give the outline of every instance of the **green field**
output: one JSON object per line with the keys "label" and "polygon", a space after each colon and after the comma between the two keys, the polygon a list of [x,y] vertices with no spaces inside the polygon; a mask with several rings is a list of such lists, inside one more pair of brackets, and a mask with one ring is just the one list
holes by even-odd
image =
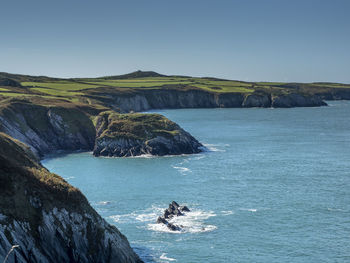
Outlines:
{"label": "green field", "polygon": [[90,97],[97,92],[101,96],[106,96],[110,93],[126,92],[130,93],[139,91],[143,91],[159,89],[175,89],[180,90],[197,89],[215,93],[237,93],[248,94],[259,91],[271,93],[275,92],[279,93],[300,92],[313,94],[319,92],[325,92],[338,89],[346,89],[350,88],[350,84],[332,83],[293,83],[271,82],[248,82],[233,80],[226,80],[211,78],[185,77],[183,76],[166,76],[158,74],[154,72],[146,72],[139,71],[125,75],[95,78],[86,78],[64,79],[9,74],[7,73],[0,73],[0,79],[5,78],[17,81],[19,85],[11,87],[6,86],[0,87],[0,96],[5,97],[27,96],[29,97],[36,96],[49,97],[74,101],[82,101],[90,103]]}

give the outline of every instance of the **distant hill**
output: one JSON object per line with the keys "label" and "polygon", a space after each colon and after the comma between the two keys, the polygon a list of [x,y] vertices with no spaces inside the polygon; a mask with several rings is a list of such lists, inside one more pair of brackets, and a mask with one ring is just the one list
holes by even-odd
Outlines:
{"label": "distant hill", "polygon": [[155,77],[166,77],[166,75],[163,75],[153,71],[143,71],[139,70],[134,72],[122,75],[110,76],[103,77],[100,79],[107,79],[111,80],[116,79],[127,79],[138,78]]}

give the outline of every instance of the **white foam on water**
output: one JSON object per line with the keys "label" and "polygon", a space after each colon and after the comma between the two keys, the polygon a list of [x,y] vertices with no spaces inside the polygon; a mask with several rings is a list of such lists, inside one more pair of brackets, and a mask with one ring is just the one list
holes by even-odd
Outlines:
{"label": "white foam on water", "polygon": [[193,172],[189,169],[190,168],[180,166],[176,166],[172,165],[172,169],[173,168],[177,170],[181,173]]}
{"label": "white foam on water", "polygon": [[[159,259],[164,260],[166,261],[164,262],[174,261],[176,261],[176,259],[165,256],[167,255],[167,253],[163,253],[160,257]],[[163,262],[165,261],[161,261]]]}
{"label": "white foam on water", "polygon": [[199,160],[205,158],[205,155],[201,155],[197,156],[193,158],[190,159],[192,160]]}
{"label": "white foam on water", "polygon": [[149,208],[142,211],[134,212],[127,214],[117,215],[113,215],[108,218],[112,219],[115,222],[120,224],[133,222],[136,223],[146,223],[146,229],[159,232],[165,232],[174,234],[187,233],[193,233],[208,232],[217,229],[217,227],[213,225],[206,224],[204,220],[217,215],[212,211],[205,211],[197,209],[193,209],[189,212],[185,212],[183,216],[174,217],[173,219],[169,220],[170,223],[181,226],[181,231],[173,231],[168,228],[165,224],[160,224],[156,223],[157,218],[163,214],[165,209],[164,207],[153,206]]}
{"label": "white foam on water", "polygon": [[134,213],[129,213],[131,214],[117,215],[113,215],[108,217],[114,221],[114,222],[121,223],[128,223],[134,220],[135,220],[135,219],[137,215]]}
{"label": "white foam on water", "polygon": [[71,176],[69,177],[63,177],[63,179],[68,180],[76,178],[74,177],[76,176]]}
{"label": "white foam on water", "polygon": [[107,205],[111,203],[111,201],[101,201],[97,203],[100,205]]}
{"label": "white foam on water", "polygon": [[131,156],[127,158],[144,158],[148,159],[151,158],[156,158],[160,156],[157,156],[149,154],[143,154],[141,155],[135,156]]}
{"label": "white foam on water", "polygon": [[259,209],[249,208],[242,208],[239,210],[253,212],[257,212],[258,210]]}
{"label": "white foam on water", "polygon": [[232,211],[221,211],[222,215],[226,216],[234,214],[234,212]]}
{"label": "white foam on water", "polygon": [[327,208],[328,211],[335,211],[342,212],[346,212],[346,210],[338,208]]}
{"label": "white foam on water", "polygon": [[146,213],[144,214],[140,214],[136,216],[136,220],[140,221],[141,222],[149,222],[153,220],[155,219],[153,218],[157,218],[157,214],[155,213]]}
{"label": "white foam on water", "polygon": [[209,151],[214,152],[227,152],[225,151],[227,150],[216,148],[221,146],[223,145],[208,144],[203,144]]}
{"label": "white foam on water", "polygon": [[119,223],[138,222],[154,222],[157,218],[164,210],[164,208],[157,207],[155,206],[151,206],[153,207],[144,210],[139,213],[135,212],[135,211],[131,213],[119,215],[113,215],[108,218],[110,218],[114,221]]}
{"label": "white foam on water", "polygon": [[217,215],[212,211],[193,210],[184,214],[183,216],[179,216],[172,218],[169,222],[173,224],[181,227],[181,231],[173,231],[168,228],[165,224],[160,224],[154,223],[148,224],[148,229],[154,231],[171,233],[175,234],[188,233],[195,233],[208,232],[217,229],[217,227],[213,225],[206,224],[204,221],[209,218]]}

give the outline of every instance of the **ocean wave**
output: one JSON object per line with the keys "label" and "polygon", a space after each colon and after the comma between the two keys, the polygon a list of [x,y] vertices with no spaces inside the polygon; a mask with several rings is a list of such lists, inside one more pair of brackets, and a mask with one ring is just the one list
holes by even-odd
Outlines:
{"label": "ocean wave", "polygon": [[159,259],[163,260],[160,262],[165,262],[163,263],[171,261],[176,261],[176,259],[165,256],[168,254],[166,253],[162,253],[162,254]]}
{"label": "ocean wave", "polygon": [[193,160],[199,160],[205,158],[205,155],[201,155],[194,157]]}
{"label": "ocean wave", "polygon": [[258,209],[252,208],[240,208],[239,210],[243,211],[256,212],[258,211]]}
{"label": "ocean wave", "polygon": [[96,204],[100,205],[107,205],[111,203],[111,201],[101,201]]}
{"label": "ocean wave", "polygon": [[339,208],[327,208],[328,211],[333,211],[342,212],[346,212],[346,210]]}
{"label": "ocean wave", "polygon": [[178,234],[183,233],[193,233],[208,232],[217,229],[217,227],[213,225],[206,224],[205,220],[211,217],[215,217],[217,215],[212,211],[205,211],[197,209],[193,209],[189,212],[184,213],[184,216],[175,217],[168,222],[182,226],[182,231],[172,231],[167,228],[166,225],[156,223],[157,218],[164,212],[165,207],[151,206],[153,207],[137,212],[133,212],[128,214],[116,215],[109,216],[109,218],[115,222],[120,224],[127,223],[144,223],[148,224],[144,226],[140,226],[140,228],[145,228],[152,231],[172,233]]}
{"label": "ocean wave", "polygon": [[126,214],[109,216],[109,218],[113,220],[115,222],[121,223],[140,222],[151,222],[156,220],[159,214],[163,213],[164,208],[157,207],[155,206],[151,206],[153,207],[140,211],[141,213],[134,212]]}
{"label": "ocean wave", "polygon": [[193,172],[189,169],[190,168],[180,166],[176,166],[172,165],[172,169],[173,168],[177,170],[181,173]]}
{"label": "ocean wave", "polygon": [[159,232],[165,232],[174,234],[189,233],[193,233],[210,232],[218,228],[214,225],[205,224],[204,220],[217,215],[212,211],[193,210],[186,213],[182,216],[175,217],[169,220],[170,223],[177,225],[181,225],[181,231],[171,231],[166,225],[154,223],[148,224],[148,229]]}
{"label": "ocean wave", "polygon": [[66,180],[75,179],[75,176],[71,176],[69,177],[64,177],[62,178]]}
{"label": "ocean wave", "polygon": [[214,152],[226,152],[226,150],[218,148],[219,147],[225,147],[225,145],[213,144],[203,144],[207,150],[205,151]]}
{"label": "ocean wave", "polygon": [[228,211],[221,211],[222,215],[226,216],[234,214],[234,212],[230,210]]}

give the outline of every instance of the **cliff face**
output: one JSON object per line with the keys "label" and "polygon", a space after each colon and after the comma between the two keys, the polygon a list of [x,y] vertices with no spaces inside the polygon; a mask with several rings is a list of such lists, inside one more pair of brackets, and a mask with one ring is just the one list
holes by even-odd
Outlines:
{"label": "cliff face", "polygon": [[133,92],[124,92],[104,88],[92,91],[87,97],[93,99],[106,106],[118,111],[124,112],[137,111],[135,112],[146,111],[152,109],[165,109],[188,108],[215,108],[219,107],[226,108],[257,107],[307,107],[328,105],[322,101],[322,97],[317,95],[297,94],[270,94],[265,92],[243,93],[215,93],[195,88],[189,89],[178,89],[174,88],[147,90],[142,91],[138,90]]}
{"label": "cliff face", "polygon": [[7,262],[136,262],[141,262],[130,246],[126,238],[114,227],[105,222],[91,207],[79,190],[71,186],[60,177],[50,173],[40,165],[28,147],[0,132],[0,261],[2,262],[12,245],[20,245],[9,257]]}
{"label": "cliff face", "polygon": [[[82,109],[76,104],[69,103],[61,104],[52,104],[52,100],[43,105],[36,102],[19,99],[15,99],[0,103],[0,132],[3,132],[28,145],[37,157],[42,157],[46,154],[55,153],[59,151],[94,150],[94,156],[132,156],[144,154],[158,155],[179,154],[187,154],[200,152],[201,144],[188,133],[172,122],[161,115],[149,114],[120,115],[113,111],[105,111],[97,117],[96,128],[92,120],[98,113],[107,108],[96,109],[87,107]],[[135,102],[126,100],[125,105],[130,106]]]}
{"label": "cliff face", "polygon": [[96,125],[97,131],[97,136],[94,151],[94,156],[113,156],[122,157],[135,156],[144,154],[159,155],[165,155],[186,154],[197,153],[201,151],[201,144],[193,137],[188,133],[182,129],[178,125],[159,114],[119,114],[108,112],[99,114]]}
{"label": "cliff face", "polygon": [[321,106],[325,106],[327,105],[320,97],[316,96],[306,96],[301,94],[291,93],[293,94],[288,94],[275,97],[273,97],[271,106],[277,108],[281,108],[300,107],[308,107]]}
{"label": "cliff face", "polygon": [[65,150],[69,151],[78,150],[89,150],[93,148],[95,137],[95,129],[93,123],[85,113],[72,104],[59,105],[43,105],[37,104],[24,100],[17,100],[15,99],[1,104],[0,109],[0,131],[1,131],[17,139],[30,146],[33,152],[39,156],[49,153],[57,152],[59,150]]}

